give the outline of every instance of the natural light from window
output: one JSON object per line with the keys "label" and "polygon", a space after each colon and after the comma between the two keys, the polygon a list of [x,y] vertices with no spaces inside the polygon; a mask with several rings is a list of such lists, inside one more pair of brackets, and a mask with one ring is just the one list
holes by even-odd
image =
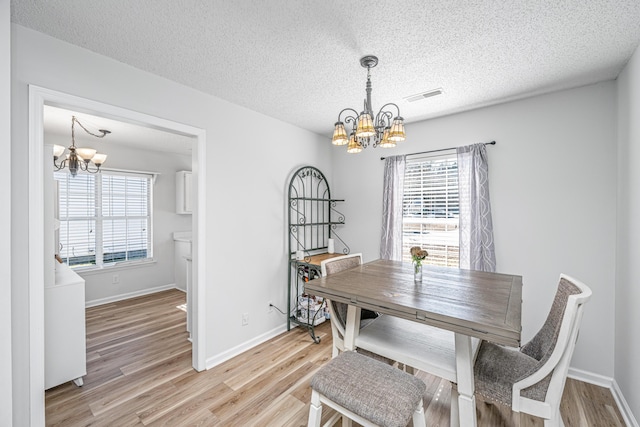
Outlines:
{"label": "natural light from window", "polygon": [[65,263],[74,268],[102,267],[124,262],[140,262],[151,258],[151,201],[152,175],[101,171],[98,175],[83,173],[73,177],[67,172],[54,172],[54,177],[58,184],[58,216],[60,223],[58,235],[60,256]]}
{"label": "natural light from window", "polygon": [[429,255],[424,262],[426,264],[455,267],[459,267],[459,212],[458,171],[456,153],[450,155],[422,158],[407,159],[404,182],[403,211],[403,261],[411,262],[410,247],[419,246],[428,251]]}

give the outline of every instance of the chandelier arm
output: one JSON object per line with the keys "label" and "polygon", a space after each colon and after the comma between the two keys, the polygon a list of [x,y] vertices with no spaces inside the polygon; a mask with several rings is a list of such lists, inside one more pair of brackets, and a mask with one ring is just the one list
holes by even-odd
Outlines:
{"label": "chandelier arm", "polygon": [[[95,164],[90,161],[89,161],[82,159],[83,160],[78,160],[78,169],[79,169],[85,172],[92,173],[94,174],[99,172],[100,170],[100,166]],[[91,164],[97,168],[95,170],[91,170],[90,168]]]}
{"label": "chandelier arm", "polygon": [[91,170],[89,167],[90,164],[86,162],[84,167],[81,167],[82,170],[87,172],[90,173],[95,174],[99,172],[100,172],[100,166],[98,165],[92,164],[97,167],[96,168],[95,170]]}
{"label": "chandelier arm", "polygon": [[382,132],[386,126],[391,126],[391,121],[393,117],[392,113],[389,111],[384,111],[381,109],[376,116],[375,123],[376,130],[377,129],[382,129]]}
{"label": "chandelier arm", "polygon": [[338,121],[343,121],[341,120],[342,114],[346,111],[350,111],[354,113],[356,115],[354,116],[346,116],[344,121],[346,122],[349,121],[355,121],[359,115],[359,114],[355,109],[349,108],[345,108],[340,112],[338,117]]}
{"label": "chandelier arm", "polygon": [[344,120],[345,123],[347,123],[351,124],[353,129],[351,130],[355,131],[356,124],[357,122],[357,118],[353,116],[347,116]]}
{"label": "chandelier arm", "polygon": [[[397,111],[397,115],[395,116],[400,116],[400,110],[398,106],[394,103],[387,103],[382,106],[379,111],[381,112],[386,108],[384,107],[390,106],[390,105],[395,107]],[[380,114],[379,112],[378,114]]]}
{"label": "chandelier arm", "polygon": [[56,163],[56,159],[54,157],[53,163],[56,171],[58,171],[66,167],[67,159],[63,159],[59,164]]}

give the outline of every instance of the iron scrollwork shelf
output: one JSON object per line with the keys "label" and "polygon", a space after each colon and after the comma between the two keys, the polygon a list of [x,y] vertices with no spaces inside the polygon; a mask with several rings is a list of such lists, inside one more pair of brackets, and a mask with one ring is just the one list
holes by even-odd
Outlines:
{"label": "iron scrollwork shelf", "polygon": [[341,248],[338,255],[350,253],[350,248],[337,233],[337,228],[345,223],[345,215],[337,209],[337,204],[344,201],[331,198],[329,185],[323,173],[315,167],[306,166],[297,170],[293,175],[289,184],[288,207],[289,251],[288,304],[287,329],[290,330],[293,324],[307,328],[312,338],[317,344],[321,339],[315,335],[315,327],[326,320],[326,305],[324,300],[305,293],[304,285],[307,281],[320,277],[320,262],[324,259],[337,255],[327,253],[329,248],[329,239],[333,239]]}

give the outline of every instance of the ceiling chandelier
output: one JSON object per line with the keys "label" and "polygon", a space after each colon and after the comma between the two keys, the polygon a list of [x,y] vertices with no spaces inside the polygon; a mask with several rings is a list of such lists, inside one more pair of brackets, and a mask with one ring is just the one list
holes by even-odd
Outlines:
{"label": "ceiling chandelier", "polygon": [[[395,147],[397,142],[405,141],[404,119],[400,115],[399,107],[393,103],[388,103],[382,106],[378,113],[374,117],[371,102],[372,85],[370,78],[370,70],[378,64],[378,57],[371,55],[360,58],[361,66],[367,68],[366,98],[364,102],[364,109],[360,114],[352,108],[345,108],[339,113],[338,120],[335,125],[332,141],[333,145],[347,145],[347,153],[358,153],[371,144],[374,148],[379,146],[385,148]],[[398,113],[394,116],[391,111],[384,109],[393,106]],[[350,132],[345,127],[345,122],[350,126]]]}
{"label": "ceiling chandelier", "polygon": [[[72,116],[71,133],[71,137],[72,141],[66,158],[59,163],[55,163],[65,151],[65,147],[58,145],[54,145],[53,150],[54,167],[58,170],[68,167],[70,173],[74,178],[79,170],[85,171],[91,173],[95,173],[99,172],[101,166],[107,158],[106,154],[97,153],[97,150],[90,148],[77,148],[75,145],[75,122],[88,134],[98,138],[102,138],[111,133],[109,130],[99,129],[100,135],[95,134],[86,129],[78,120],[75,116]],[[96,167],[95,171],[90,169],[91,162]]]}

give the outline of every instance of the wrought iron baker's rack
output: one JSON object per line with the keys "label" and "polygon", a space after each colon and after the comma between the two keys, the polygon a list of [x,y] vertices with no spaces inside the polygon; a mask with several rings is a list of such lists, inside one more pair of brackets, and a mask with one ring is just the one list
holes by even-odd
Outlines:
{"label": "wrought iron baker's rack", "polygon": [[[337,204],[345,201],[332,198],[328,181],[320,170],[312,166],[304,166],[293,173],[289,186],[288,201],[288,229],[289,237],[288,260],[289,265],[287,329],[291,330],[292,323],[307,328],[312,338],[317,344],[321,339],[315,335],[315,326],[325,320],[325,300],[318,301],[311,295],[306,294],[304,288],[306,281],[320,277],[320,262],[330,257],[349,253],[350,248],[336,232],[337,227],[345,223],[345,215],[336,209]],[[336,254],[328,254],[330,238],[342,249]]]}

